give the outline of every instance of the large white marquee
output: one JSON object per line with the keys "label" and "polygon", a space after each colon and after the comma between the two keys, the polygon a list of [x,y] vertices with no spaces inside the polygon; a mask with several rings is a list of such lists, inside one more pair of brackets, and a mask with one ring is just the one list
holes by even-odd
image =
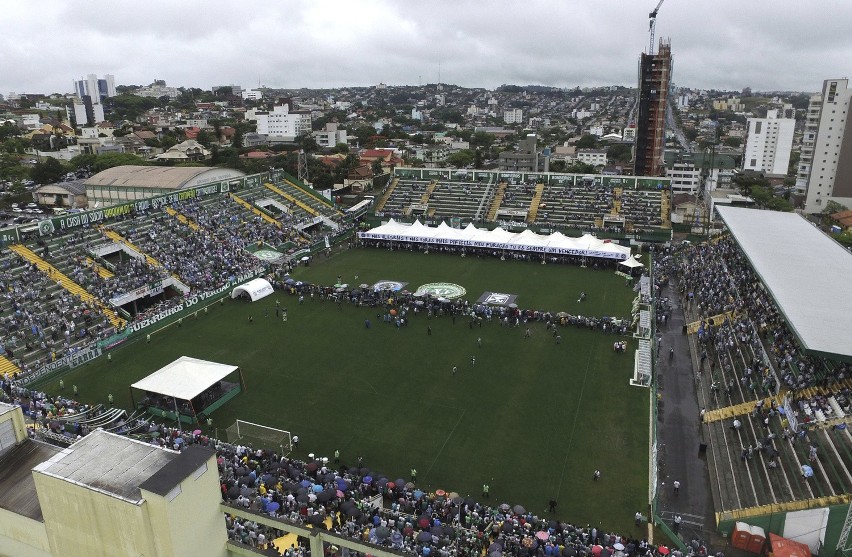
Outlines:
{"label": "large white marquee", "polygon": [[499,227],[491,230],[477,228],[471,224],[462,229],[452,228],[443,222],[437,227],[424,226],[419,220],[411,224],[395,222],[392,218],[389,222],[366,232],[358,233],[361,239],[405,242],[452,246],[495,249],[559,255],[572,255],[603,258],[623,261],[630,257],[630,248],[597,238],[589,234],[576,238],[569,237],[557,232],[547,235],[538,234],[528,230],[518,233],[509,232]]}

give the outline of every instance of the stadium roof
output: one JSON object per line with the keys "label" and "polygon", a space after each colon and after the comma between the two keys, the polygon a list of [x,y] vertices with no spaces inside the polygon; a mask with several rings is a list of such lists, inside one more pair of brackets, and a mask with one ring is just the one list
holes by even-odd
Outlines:
{"label": "stadium roof", "polygon": [[205,182],[199,179],[206,173],[211,173],[211,182],[236,176],[245,176],[241,171],[229,170],[213,167],[170,167],[125,165],[111,168],[98,173],[86,180],[85,185],[90,186],[115,186],[166,189],[181,189],[190,185],[198,185]]}
{"label": "stadium roof", "polygon": [[849,279],[852,275],[852,254],[798,214],[742,208],[716,206],[719,214],[772,297],[805,351],[810,354],[848,361],[852,361],[852,344],[849,340],[852,329],[852,293],[849,289]]}
{"label": "stadium roof", "polygon": [[191,400],[219,381],[238,369],[238,366],[224,364],[183,356],[132,385],[133,388],[156,393],[181,400]]}

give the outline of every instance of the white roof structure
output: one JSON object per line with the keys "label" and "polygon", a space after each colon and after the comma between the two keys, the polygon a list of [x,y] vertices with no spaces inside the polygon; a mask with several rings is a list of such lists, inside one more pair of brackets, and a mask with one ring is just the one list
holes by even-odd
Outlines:
{"label": "white roof structure", "polygon": [[218,363],[183,356],[130,386],[133,388],[156,393],[181,400],[191,400],[219,381],[238,369],[238,366]]}
{"label": "white roof structure", "polygon": [[273,287],[266,279],[260,278],[256,278],[248,282],[234,288],[231,294],[232,299],[236,298],[243,294],[245,294],[249,296],[252,302],[259,300],[273,293],[274,291]]}
{"label": "white roof structure", "polygon": [[418,220],[410,224],[397,222],[392,220],[367,232],[358,233],[360,238],[366,239],[447,245],[532,252],[550,254],[575,255],[612,259],[623,261],[630,257],[630,248],[605,240],[601,240],[589,234],[576,238],[568,237],[558,232],[547,235],[541,235],[529,230],[518,233],[508,232],[498,227],[492,230],[480,229],[470,224],[463,229],[452,228],[443,222],[437,227],[427,227]]}
{"label": "white roof structure", "polygon": [[786,319],[787,323],[808,353],[852,361],[852,343],[849,338],[852,327],[852,293],[849,289],[849,279],[852,275],[852,254],[797,214],[733,207],[717,206],[717,211]]}

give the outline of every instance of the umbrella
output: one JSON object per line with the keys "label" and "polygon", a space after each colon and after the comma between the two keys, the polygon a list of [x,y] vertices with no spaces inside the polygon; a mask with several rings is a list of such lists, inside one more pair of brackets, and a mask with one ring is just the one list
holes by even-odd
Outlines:
{"label": "umbrella", "polygon": [[328,489],[321,492],[317,495],[317,501],[321,503],[325,503],[335,498],[337,491],[332,489]]}
{"label": "umbrella", "polygon": [[370,484],[373,480],[374,479],[370,476],[365,476],[362,480],[362,482],[366,484]]}
{"label": "umbrella", "polygon": [[296,501],[300,503],[306,503],[310,500],[307,494],[302,493],[296,496]]}
{"label": "umbrella", "polygon": [[451,498],[451,500],[453,503],[457,505],[461,505],[464,501],[464,499],[460,496],[456,495],[456,496]]}
{"label": "umbrella", "polygon": [[310,473],[311,473],[315,472],[318,468],[318,464],[315,462],[311,462],[306,466],[306,470]]}
{"label": "umbrella", "polygon": [[267,510],[268,512],[272,512],[276,511],[280,508],[280,504],[277,502],[272,501],[274,502],[270,502],[267,506]]}
{"label": "umbrella", "polygon": [[562,551],[562,556],[565,557],[576,557],[577,553],[576,549],[572,547],[564,547]]}
{"label": "umbrella", "polygon": [[443,497],[447,494],[446,493],[443,489],[439,489],[434,493],[439,497]]}
{"label": "umbrella", "polygon": [[298,484],[302,487],[304,487],[306,488],[311,486],[311,482],[307,480],[303,480]]}
{"label": "umbrella", "polygon": [[549,534],[547,532],[543,531],[539,531],[534,535],[540,540],[545,541],[549,538]]}
{"label": "umbrella", "polygon": [[498,552],[502,552],[503,551],[503,547],[499,542],[495,541],[496,542],[492,542],[488,548],[488,553]]}
{"label": "umbrella", "polygon": [[198,436],[196,435],[201,435],[202,431],[199,429],[197,429],[192,432],[192,434]]}
{"label": "umbrella", "polygon": [[370,472],[370,471],[368,468],[364,467],[362,469],[361,467],[358,471],[361,476],[369,476]]}
{"label": "umbrella", "polygon": [[342,491],[346,490],[348,488],[348,484],[346,480],[342,478],[338,478],[336,482],[337,486],[338,489]]}
{"label": "umbrella", "polygon": [[240,491],[240,494],[244,496],[245,497],[249,496],[251,493],[251,489],[247,487],[243,487]]}
{"label": "umbrella", "polygon": [[430,531],[433,536],[440,537],[444,535],[444,531],[442,527],[437,525],[432,527]]}
{"label": "umbrella", "polygon": [[399,478],[394,481],[396,487],[400,487],[400,488],[406,485],[405,479]]}
{"label": "umbrella", "polygon": [[501,511],[506,512],[510,510],[510,506],[506,503],[504,503],[500,505],[499,508]]}
{"label": "umbrella", "polygon": [[452,500],[456,498],[460,495],[456,492],[454,491],[449,493],[448,497],[451,501]]}
{"label": "umbrella", "polygon": [[405,536],[409,536],[413,534],[413,529],[411,526],[407,526],[403,529],[403,533]]}
{"label": "umbrella", "polygon": [[378,539],[382,540],[387,538],[390,536],[391,532],[387,527],[381,526],[375,529],[375,534]]}
{"label": "umbrella", "polygon": [[623,551],[625,550],[625,546],[622,543],[618,542],[613,545],[613,548],[618,551]]}
{"label": "umbrella", "polygon": [[387,489],[392,490],[396,488],[397,484],[396,483],[391,481],[386,484]]}
{"label": "umbrella", "polygon": [[421,542],[431,542],[432,540],[432,534],[429,532],[424,530],[419,533],[416,538],[416,541]]}
{"label": "umbrella", "polygon": [[812,477],[814,475],[812,467],[808,465],[802,465],[801,468],[803,477],[807,478]]}
{"label": "umbrella", "polygon": [[424,515],[425,516],[421,516],[418,520],[418,526],[421,528],[425,528],[429,527],[430,523],[430,519],[429,517]]}
{"label": "umbrella", "polygon": [[319,484],[314,484],[316,485],[313,485],[312,489],[315,493],[319,493],[323,491],[323,486]]}
{"label": "umbrella", "polygon": [[512,522],[508,520],[505,520],[502,525],[501,530],[505,533],[509,533],[513,531],[514,530],[514,526]]}
{"label": "umbrella", "polygon": [[413,492],[415,499],[419,499],[424,496],[424,492],[418,489]]}
{"label": "umbrella", "polygon": [[512,509],[515,514],[525,514],[526,510],[523,506],[519,505],[515,505]]}
{"label": "umbrella", "polygon": [[358,508],[353,505],[354,506],[343,508],[343,511],[347,516],[356,518],[361,517],[362,513]]}
{"label": "umbrella", "polygon": [[665,546],[659,546],[657,550],[661,555],[668,555],[670,552],[669,548]]}
{"label": "umbrella", "polygon": [[603,547],[599,545],[596,545],[592,547],[592,555],[595,557],[599,557],[603,548]]}
{"label": "umbrella", "polygon": [[239,487],[235,485],[230,488],[229,487],[228,494],[229,498],[233,499],[237,498],[240,494],[240,492]]}
{"label": "umbrella", "polygon": [[307,517],[307,521],[308,523],[313,525],[317,525],[323,522],[323,518],[321,514],[317,513],[316,513]]}
{"label": "umbrella", "polygon": [[411,482],[407,482],[406,484],[405,482],[405,489],[411,490],[412,489],[415,487],[415,484]]}
{"label": "umbrella", "polygon": [[340,490],[336,490],[336,494],[335,492],[336,497],[340,498],[344,498],[345,496],[344,492]]}

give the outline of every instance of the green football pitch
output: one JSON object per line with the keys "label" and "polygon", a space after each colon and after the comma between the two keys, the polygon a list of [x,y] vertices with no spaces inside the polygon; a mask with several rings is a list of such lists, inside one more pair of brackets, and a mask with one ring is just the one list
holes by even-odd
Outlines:
{"label": "green football pitch", "polygon": [[[111,362],[104,357],[64,375],[65,386],[76,384],[83,402],[104,402],[111,392],[118,406],[130,407],[129,385],[183,355],[241,366],[248,389],[213,414],[215,430],[209,433],[225,438],[224,429],[239,419],[287,430],[301,437],[295,457],[331,456],[338,448],[343,464],[354,464],[361,455],[364,465],[394,480],[417,468],[419,486],[480,496],[482,483],[489,483],[492,503],[520,504],[537,513],[543,512],[550,498],[557,498],[559,519],[600,525],[625,532],[632,531],[634,512],[647,508],[649,390],[628,385],[632,372],[634,342],[629,338],[627,353],[613,353],[612,344],[621,337],[571,326],[559,329],[560,343],[539,323],[530,324],[532,336],[525,339],[525,326],[508,328],[490,321],[471,329],[466,318],[413,316],[408,326],[399,329],[376,318],[381,308],[356,307],[308,297],[302,305],[290,294],[279,292],[253,304],[229,300],[153,334],[151,344],[138,340],[113,350]],[[634,293],[614,271],[559,265],[368,249],[349,250],[294,271],[294,279],[318,283],[371,284],[381,279],[405,282],[412,291],[425,282],[452,282],[467,289],[466,298],[474,302],[484,290],[517,294],[518,307],[596,316],[629,316]],[[289,310],[287,322],[275,317],[276,299]],[[40,387],[56,393],[57,379]],[[591,481],[594,469],[602,470],[601,481]],[[577,303],[580,290],[588,293],[585,302]]]}

